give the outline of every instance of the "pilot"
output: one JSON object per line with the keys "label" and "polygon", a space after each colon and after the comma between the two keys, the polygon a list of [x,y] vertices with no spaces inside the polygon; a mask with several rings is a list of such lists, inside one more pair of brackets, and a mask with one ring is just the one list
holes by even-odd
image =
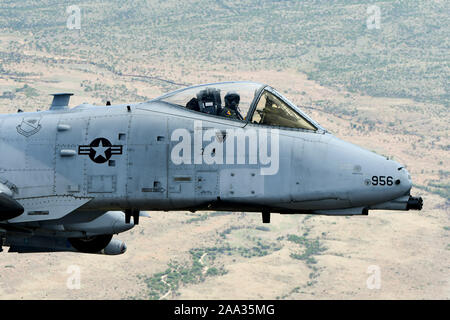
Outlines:
{"label": "pilot", "polygon": [[220,114],[221,116],[240,120],[243,120],[243,118],[239,111],[239,110],[238,106],[240,101],[240,95],[235,92],[228,92],[225,96],[224,101],[225,99],[225,107],[221,110]]}

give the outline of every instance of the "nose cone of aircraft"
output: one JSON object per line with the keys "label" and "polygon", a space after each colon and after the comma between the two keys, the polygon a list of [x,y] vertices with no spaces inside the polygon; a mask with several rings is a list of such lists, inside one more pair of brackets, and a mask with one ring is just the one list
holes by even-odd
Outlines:
{"label": "nose cone of aircraft", "polygon": [[405,194],[409,194],[410,191],[412,187],[412,180],[410,175],[408,171],[400,164],[396,162],[393,163],[395,163],[395,167],[397,167],[397,171],[399,171],[399,177],[396,181],[395,179],[395,184],[400,186],[404,192]]}
{"label": "nose cone of aircraft", "polygon": [[330,167],[338,173],[336,174],[330,172],[329,176],[330,184],[334,184],[335,188],[338,189],[342,197],[348,196],[352,206],[368,206],[393,200],[408,195],[411,189],[412,185],[411,177],[403,165],[397,162],[353,144],[346,142],[335,137],[332,137],[329,143],[326,158]]}
{"label": "nose cone of aircraft", "polygon": [[389,160],[381,156],[373,165],[368,164],[367,173],[367,179],[370,179],[369,191],[374,201],[379,202],[393,200],[409,194],[412,186],[412,183],[410,175],[404,167],[395,161]]}

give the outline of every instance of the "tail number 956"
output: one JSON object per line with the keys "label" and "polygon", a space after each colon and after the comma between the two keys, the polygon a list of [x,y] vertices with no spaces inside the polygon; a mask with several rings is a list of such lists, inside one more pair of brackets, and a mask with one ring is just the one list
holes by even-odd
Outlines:
{"label": "tail number 956", "polygon": [[392,186],[394,183],[393,177],[391,176],[372,176],[371,182],[372,180],[372,185],[376,186],[378,185],[383,186],[387,185],[388,186]]}

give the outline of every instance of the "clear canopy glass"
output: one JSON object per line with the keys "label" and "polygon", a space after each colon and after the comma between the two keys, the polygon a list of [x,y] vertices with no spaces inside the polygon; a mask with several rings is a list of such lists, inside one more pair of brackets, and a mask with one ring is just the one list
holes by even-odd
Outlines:
{"label": "clear canopy glass", "polygon": [[158,100],[188,108],[188,109],[214,115],[221,115],[231,117],[240,120],[245,120],[252,104],[260,90],[265,85],[252,82],[230,82],[228,83],[208,84],[182,89],[165,95],[156,99]]}
{"label": "clear canopy glass", "polygon": [[256,124],[277,127],[281,127],[316,131],[318,128],[316,124],[296,107],[281,95],[271,88],[263,84],[252,82],[226,82],[222,83],[208,84],[185,88],[167,94],[155,99],[156,100],[183,107],[191,110],[208,114],[214,116],[219,116],[242,121],[250,120],[251,123]]}
{"label": "clear canopy glass", "polygon": [[311,130],[317,130],[317,128],[304,117],[297,112],[279,97],[268,91],[265,89],[260,97],[250,122],[264,125]]}

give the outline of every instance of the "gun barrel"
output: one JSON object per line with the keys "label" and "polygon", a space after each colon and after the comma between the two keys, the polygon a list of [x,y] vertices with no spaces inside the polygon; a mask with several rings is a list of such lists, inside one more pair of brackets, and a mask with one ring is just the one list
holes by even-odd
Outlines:
{"label": "gun barrel", "polygon": [[407,210],[422,210],[423,206],[423,199],[420,197],[414,197],[410,196],[407,203]]}

